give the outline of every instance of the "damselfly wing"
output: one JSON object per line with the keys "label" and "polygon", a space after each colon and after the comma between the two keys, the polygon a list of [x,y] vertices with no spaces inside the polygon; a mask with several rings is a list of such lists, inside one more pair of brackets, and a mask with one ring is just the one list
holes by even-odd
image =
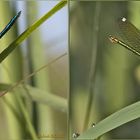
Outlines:
{"label": "damselfly wing", "polygon": [[117,43],[131,51],[136,54],[140,56],[140,30],[138,29],[130,22],[125,18],[119,18],[118,20],[118,24],[121,32],[124,36],[128,43],[126,43],[123,41],[115,37],[111,36],[109,36],[109,38],[113,43]]}

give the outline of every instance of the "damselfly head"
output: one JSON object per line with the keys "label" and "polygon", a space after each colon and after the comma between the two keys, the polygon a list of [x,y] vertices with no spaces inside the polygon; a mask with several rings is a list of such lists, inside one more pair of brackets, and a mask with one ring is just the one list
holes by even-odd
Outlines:
{"label": "damselfly head", "polygon": [[119,40],[111,35],[108,36],[110,37],[108,37],[111,42],[114,43],[118,43]]}

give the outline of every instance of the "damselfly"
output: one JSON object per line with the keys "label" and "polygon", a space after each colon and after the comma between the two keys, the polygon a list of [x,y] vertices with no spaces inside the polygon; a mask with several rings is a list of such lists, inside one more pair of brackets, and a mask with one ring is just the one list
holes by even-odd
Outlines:
{"label": "damselfly", "polygon": [[2,38],[5,34],[5,33],[9,31],[12,26],[18,18],[20,16],[21,12],[20,10],[17,14],[17,15],[14,16],[5,27],[0,33],[0,38]]}
{"label": "damselfly", "polygon": [[112,41],[110,42],[117,43],[131,51],[137,55],[139,55],[140,57],[140,30],[139,30],[130,22],[125,18],[121,18],[119,19],[118,20],[118,24],[121,31],[125,37],[128,42],[129,43],[126,43],[117,38],[110,35],[109,38]]}

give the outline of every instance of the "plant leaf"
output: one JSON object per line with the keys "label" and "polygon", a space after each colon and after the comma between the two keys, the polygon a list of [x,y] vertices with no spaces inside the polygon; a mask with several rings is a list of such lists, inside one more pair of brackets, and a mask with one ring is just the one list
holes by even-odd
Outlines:
{"label": "plant leaf", "polygon": [[[46,91],[44,91],[40,89],[27,85],[22,86],[22,84],[19,86],[14,88],[14,90],[17,90],[22,93],[20,95],[27,99],[29,99],[30,96],[31,98],[31,100],[36,102],[38,103],[45,104],[51,107],[53,107],[53,108],[63,112],[67,112],[67,101],[66,99],[53,94],[48,92],[46,95]],[[12,87],[12,85],[1,83],[0,84],[0,92],[2,92]],[[28,94],[27,93],[26,89],[28,90]],[[29,97],[28,95],[29,94]]]}
{"label": "plant leaf", "polygon": [[55,13],[66,5],[67,1],[62,1],[60,2],[55,6],[47,13],[32,25],[28,28],[16,39],[5,49],[0,53],[0,64],[15,48],[22,42],[36,29],[43,23],[48,19]]}
{"label": "plant leaf", "polygon": [[122,109],[114,113],[98,123],[94,128],[91,128],[82,134],[77,138],[77,140],[84,139],[82,140],[86,139],[87,140],[91,139],[95,139],[112,130],[113,129],[114,129],[126,123],[136,119],[140,117],[140,101],[138,102],[137,102]]}

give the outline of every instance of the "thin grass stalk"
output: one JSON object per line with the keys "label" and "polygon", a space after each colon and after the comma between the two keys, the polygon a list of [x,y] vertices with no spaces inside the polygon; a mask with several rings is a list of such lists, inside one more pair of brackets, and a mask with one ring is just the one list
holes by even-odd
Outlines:
{"label": "thin grass stalk", "polygon": [[[20,48],[18,48],[2,65],[2,66],[4,65],[3,69],[1,69],[2,74],[1,76],[1,80],[7,83],[11,83],[22,78],[22,57]],[[4,103],[4,110],[6,114],[6,116],[5,120],[7,124],[7,129],[4,130],[6,131],[1,131],[0,138],[3,134],[1,133],[5,132],[5,139],[10,139],[8,138],[15,139],[21,139],[22,135],[22,130],[21,125],[18,121],[17,123],[17,119],[12,111],[6,103]],[[0,13],[1,25],[2,29],[4,27],[14,14],[10,14],[13,13],[10,6],[8,1],[1,1],[0,4]],[[2,48],[9,44],[16,36],[16,30],[15,25],[1,40],[1,48]],[[14,95],[9,95],[4,98],[8,101],[9,103],[15,107],[16,107],[16,113],[17,111],[20,115],[20,110],[17,106],[17,97]]]}
{"label": "thin grass stalk", "polygon": [[67,4],[67,1],[62,1],[60,2],[55,6],[47,13],[42,17],[34,23],[29,27],[18,37],[5,49],[0,53],[0,63],[13,51],[16,47],[20,45],[21,41],[22,42],[35,30],[48,19],[54,14],[62,8]]}
{"label": "thin grass stalk", "polygon": [[[40,36],[40,32],[38,31],[36,31],[36,33],[31,35],[29,39],[29,54],[31,62],[32,70],[33,71],[35,70],[46,63],[46,57],[45,57],[43,44]],[[36,113],[38,120],[35,122],[37,122],[36,126],[37,124],[38,133],[41,134],[47,130],[48,132],[53,131],[53,119],[51,108],[46,105],[38,104],[36,104],[37,114]],[[49,75],[48,70],[45,69],[36,74],[33,78],[34,84],[37,87],[46,91],[46,99],[47,97],[47,91],[51,90],[50,89],[49,79]],[[33,19],[35,19],[37,14],[38,8],[37,3],[30,1],[31,2],[27,2],[27,8],[29,12],[29,15],[28,20],[29,24],[31,24]],[[33,6],[36,10],[36,12],[32,10],[31,6],[32,8]]]}
{"label": "thin grass stalk", "polygon": [[[28,85],[22,85],[26,80],[42,70],[58,60],[64,56],[68,54],[66,53],[64,54],[50,62],[50,63],[43,66],[32,73],[28,75],[18,82],[16,84],[12,85],[1,83],[0,86],[0,92],[3,96],[4,95],[9,92],[13,92],[13,91],[18,89],[19,90],[20,90],[22,94],[20,95],[23,96],[25,98],[29,99],[42,104],[47,104],[47,105],[52,107],[63,112],[67,112],[67,103],[66,99],[63,98],[48,92],[47,90],[47,99],[46,96],[46,91],[38,89],[39,88],[35,88]],[[29,92],[28,94],[24,91],[26,91],[26,88]],[[7,104],[9,104],[8,102]]]}
{"label": "thin grass stalk", "polygon": [[94,97],[94,91],[95,77],[96,71],[97,59],[96,61],[97,57],[97,53],[98,43],[99,26],[100,16],[101,2],[96,2],[94,19],[93,26],[93,31],[92,29],[93,35],[92,50],[92,54],[90,67],[89,78],[89,92],[87,102],[86,111],[84,121],[83,130],[86,129],[89,123],[91,111]]}
{"label": "thin grass stalk", "polygon": [[32,124],[32,122],[29,116],[29,114],[24,104],[23,105],[23,100],[21,100],[21,96],[19,94],[15,94],[18,95],[17,102],[18,103],[23,115],[23,119],[24,118],[27,129],[27,130],[29,133],[32,140],[37,140],[38,138],[38,137]]}

